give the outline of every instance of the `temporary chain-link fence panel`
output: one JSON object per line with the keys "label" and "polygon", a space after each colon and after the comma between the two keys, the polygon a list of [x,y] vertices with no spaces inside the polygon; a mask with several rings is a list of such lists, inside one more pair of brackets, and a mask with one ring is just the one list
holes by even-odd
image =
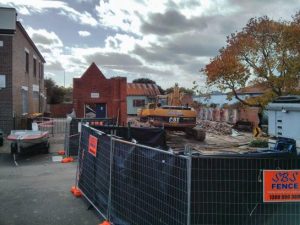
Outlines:
{"label": "temporary chain-link fence panel", "polygon": [[40,117],[33,120],[33,122],[37,122],[38,126],[38,129],[42,131],[48,131],[50,135],[55,136],[60,136],[64,134],[65,134],[67,126],[67,119],[65,118],[56,118],[44,117]]}
{"label": "temporary chain-link fence panel", "polygon": [[[130,225],[154,225],[158,224],[177,225],[271,225],[298,225],[300,220],[300,158],[287,152],[251,152],[243,154],[229,153],[205,155],[195,153],[192,157],[189,151],[185,154],[176,154],[166,151],[126,141],[106,134],[91,127],[83,125],[79,150],[78,185],[84,195],[97,210],[101,214],[115,224]],[[266,171],[274,171],[274,177],[269,177],[275,185],[269,185],[270,189],[274,187],[285,190],[279,190],[279,195],[272,194],[276,190],[271,190],[271,197],[282,201],[265,202],[264,198],[266,181],[264,175]],[[288,189],[295,189],[295,194],[290,195],[284,192]],[[288,201],[292,199],[296,202]]]}
{"label": "temporary chain-link fence panel", "polygon": [[190,206],[190,199],[191,157],[182,155],[178,155],[158,149],[144,146],[118,139],[105,134],[93,128],[83,125],[82,127],[79,151],[78,182],[78,186],[88,200],[97,210],[100,214],[111,221],[116,224],[147,224],[151,225],[162,224],[175,224],[173,225],[189,224]]}
{"label": "temporary chain-link fence panel", "polygon": [[300,168],[300,160],[297,158],[293,158],[285,156],[280,156],[276,154],[269,153],[264,155],[260,154],[253,154],[234,156],[209,156],[193,157],[192,164],[191,224],[204,225],[281,225],[298,225],[300,220],[300,202],[263,202],[263,195],[264,189],[263,170],[294,170]]}
{"label": "temporary chain-link fence panel", "polygon": [[111,126],[115,125],[115,121],[114,119],[104,118],[72,118],[72,119],[68,121],[68,123],[65,135],[65,147],[64,145],[65,151],[67,156],[76,156],[78,153],[79,140],[81,127],[82,124],[86,124],[91,126],[94,127]]}
{"label": "temporary chain-link fence panel", "polygon": [[[82,126],[82,127],[78,159],[78,186],[86,198],[104,218],[107,218],[109,190],[110,184],[110,159],[111,141],[110,137],[103,133],[91,128],[86,126]],[[97,139],[96,143],[91,150],[89,145],[92,139]]]}
{"label": "temporary chain-link fence panel", "polygon": [[134,225],[147,224],[151,225],[170,224],[176,225],[187,224],[189,217],[188,207],[189,203],[189,183],[188,170],[190,170],[189,157],[175,155],[168,152],[116,139],[113,139],[113,160],[111,182],[111,221],[117,224],[130,224]]}

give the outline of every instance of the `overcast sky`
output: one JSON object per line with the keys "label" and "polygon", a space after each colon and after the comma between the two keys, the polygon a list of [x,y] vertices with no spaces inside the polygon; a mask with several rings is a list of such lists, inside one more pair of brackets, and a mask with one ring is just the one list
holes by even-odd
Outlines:
{"label": "overcast sky", "polygon": [[251,17],[266,15],[274,19],[290,19],[300,8],[300,0],[77,0],[55,1],[29,0],[1,0],[0,5],[5,6],[16,7],[19,19],[46,59],[45,72],[46,76],[53,78],[58,84],[63,85],[63,76],[65,70],[66,78],[66,86],[72,85],[72,77],[80,77],[91,63],[95,62],[107,78],[114,76],[126,76],[129,82],[137,78],[146,77],[154,80],[164,88],[172,86],[177,82],[182,86],[192,87],[193,81],[197,81],[200,85],[205,86],[204,82],[205,78],[199,71],[218,51],[225,44],[226,36],[233,32],[238,31],[244,26]]}

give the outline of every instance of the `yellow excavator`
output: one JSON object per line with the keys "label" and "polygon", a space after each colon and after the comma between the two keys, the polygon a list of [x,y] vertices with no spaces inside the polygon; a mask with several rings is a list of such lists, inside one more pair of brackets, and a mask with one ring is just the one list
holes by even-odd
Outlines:
{"label": "yellow excavator", "polygon": [[198,140],[203,141],[205,138],[205,133],[203,130],[196,127],[196,122],[197,112],[191,107],[182,104],[182,98],[185,93],[180,93],[180,89],[176,83],[173,92],[167,95],[161,95],[157,96],[156,102],[150,103],[144,108],[138,109],[138,114],[140,121],[144,122],[148,122],[152,125],[156,127],[163,127],[167,130],[176,130],[185,131],[188,135],[193,137]]}

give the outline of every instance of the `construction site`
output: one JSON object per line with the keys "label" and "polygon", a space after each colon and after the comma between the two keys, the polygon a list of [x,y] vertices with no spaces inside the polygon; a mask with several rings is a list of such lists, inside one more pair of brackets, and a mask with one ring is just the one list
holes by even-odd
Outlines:
{"label": "construction site", "polygon": [[[300,105],[299,97],[293,96],[281,97],[268,105],[268,133],[258,131],[247,123],[238,122],[234,124],[221,121],[203,120],[193,108],[183,104],[176,84],[173,93],[167,96],[158,96],[157,101],[149,104],[138,111],[138,116],[128,117],[126,125],[118,124],[114,118],[77,118],[71,114],[66,118],[51,118],[38,115],[31,121],[32,130],[13,131],[4,140],[4,144],[1,148],[1,188],[12,195],[1,195],[1,201],[6,202],[7,208],[0,213],[2,224],[15,224],[25,220],[27,224],[55,224],[59,223],[64,224],[109,224],[222,224],[226,225],[255,224],[297,224],[300,210],[298,189],[299,147],[296,142],[299,132],[290,132],[285,128],[290,121],[298,116]],[[18,212],[29,203],[30,209]],[[48,203],[40,206],[42,200]],[[21,200],[22,204],[15,205]]]}
{"label": "construction site", "polygon": [[[134,19],[125,18],[114,21],[118,12],[125,16],[132,14],[130,4],[124,9],[113,10],[119,7],[119,3],[110,8],[111,1],[89,1],[64,2],[56,1],[37,1],[25,3],[0,3],[0,202],[0,225],[65,225],[288,225],[300,225],[300,89],[299,68],[300,12],[296,13],[291,20],[280,19],[276,21],[266,17],[251,18],[240,32],[236,31],[227,37],[226,45],[218,50],[201,50],[218,54],[195,58],[194,41],[203,17],[211,18],[202,25],[204,30],[210,27],[206,23],[213,23],[212,15],[200,17],[186,14],[187,3],[164,2],[159,11],[150,12],[148,3],[139,4],[134,11]],[[54,32],[21,25],[31,19],[31,13],[42,15],[36,19],[66,17],[76,25],[61,25],[70,33],[62,39]],[[196,80],[188,89],[182,85],[190,83],[193,76],[188,74],[194,69],[193,64],[197,64],[197,70],[205,79],[199,79],[202,83],[198,87]],[[78,24],[101,30],[95,41],[86,27],[78,31]],[[55,69],[63,73],[59,84],[50,77],[56,77]],[[48,71],[44,75],[44,52],[49,62]],[[69,37],[73,35],[72,46],[63,45]],[[74,34],[85,39],[89,44],[81,40],[79,46]],[[66,88],[66,72],[72,75]],[[131,28],[117,27],[116,23],[124,23]],[[187,32],[193,37],[189,41],[183,37]],[[18,20],[16,7],[24,18]],[[219,39],[209,35],[208,40],[212,42]],[[191,58],[187,56],[183,49],[190,50]],[[133,28],[139,29],[132,37]],[[192,46],[180,47],[189,42]],[[164,90],[156,81],[164,84]],[[97,20],[93,17],[99,10]],[[105,26],[113,20],[110,28]],[[180,52],[170,54],[173,49]],[[223,8],[213,4],[215,9]],[[212,11],[202,7],[202,11]],[[103,42],[100,48],[98,40]]]}
{"label": "construction site", "polygon": [[[126,79],[119,78],[106,79],[94,62],[84,73],[81,78],[74,78],[72,111],[67,107],[56,107],[60,110],[69,110],[66,116],[55,117],[55,109],[47,116],[42,113],[34,113],[21,118],[18,129],[11,130],[9,134],[1,133],[0,158],[1,162],[0,179],[2,193],[11,193],[0,196],[0,201],[6,203],[5,209],[0,211],[0,224],[42,224],[114,224],[127,225],[132,224],[224,225],[275,225],[279,224],[298,225],[300,211],[300,191],[298,183],[300,179],[299,142],[300,129],[290,125],[299,118],[300,96],[291,95],[278,97],[266,106],[267,122],[263,122],[263,118],[256,109],[247,117],[244,109],[198,106],[181,91],[179,85],[175,84],[170,93],[159,96],[155,85],[135,84],[126,85]],[[127,115],[126,104],[131,101],[138,105],[142,99],[135,99],[142,93],[152,94],[148,103],[136,108],[136,115]],[[107,91],[106,95],[100,96],[103,90]],[[128,98],[128,92],[132,95],[132,99]]]}

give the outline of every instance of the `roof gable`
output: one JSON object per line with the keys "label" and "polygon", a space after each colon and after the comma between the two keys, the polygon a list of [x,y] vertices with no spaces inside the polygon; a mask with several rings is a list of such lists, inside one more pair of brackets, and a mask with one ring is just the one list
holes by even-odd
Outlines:
{"label": "roof gable", "polygon": [[101,79],[105,79],[106,81],[106,78],[101,71],[94,62],[93,62],[83,74],[81,77],[81,78],[93,76],[97,77],[99,80],[99,78]]}

